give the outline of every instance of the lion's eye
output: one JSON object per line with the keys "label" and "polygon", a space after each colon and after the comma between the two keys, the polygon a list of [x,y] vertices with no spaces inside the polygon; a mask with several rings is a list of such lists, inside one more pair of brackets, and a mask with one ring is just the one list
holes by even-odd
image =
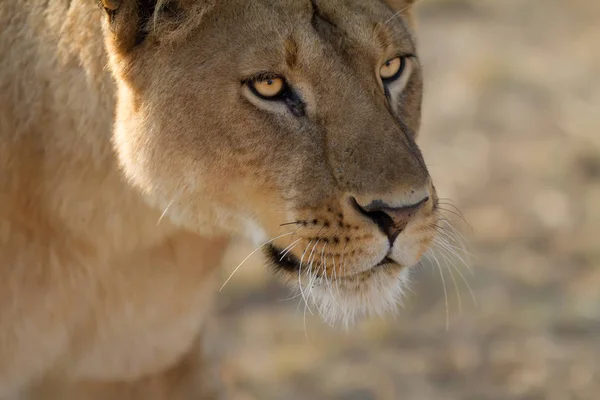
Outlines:
{"label": "lion's eye", "polygon": [[397,79],[401,76],[405,66],[406,58],[400,56],[386,61],[380,68],[379,72],[381,79],[385,82],[389,82],[393,81]]}
{"label": "lion's eye", "polygon": [[249,83],[249,86],[257,96],[261,97],[265,99],[273,99],[281,95],[284,91],[286,87],[285,81],[279,77],[273,77],[269,78],[264,78],[258,79]]}

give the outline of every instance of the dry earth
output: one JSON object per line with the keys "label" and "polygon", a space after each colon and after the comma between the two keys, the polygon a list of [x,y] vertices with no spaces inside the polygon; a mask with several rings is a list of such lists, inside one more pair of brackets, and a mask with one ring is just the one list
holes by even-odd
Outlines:
{"label": "dry earth", "polygon": [[[260,256],[251,258],[220,296],[222,346],[227,355],[226,376],[235,386],[236,400],[264,399],[409,400],[600,399],[600,2],[593,0],[423,0],[418,6],[420,45],[427,78],[423,127],[420,142],[441,196],[452,200],[472,226],[473,272],[461,269],[473,289],[477,305],[455,270],[462,309],[448,268],[444,272],[448,295],[448,309],[438,268],[427,263],[416,272],[413,292],[395,319],[366,321],[348,334],[329,328],[316,316],[306,314],[306,323],[297,299],[284,301],[290,294],[263,269]],[[236,266],[252,248],[241,244],[230,254],[227,265]],[[456,220],[457,227],[469,234],[467,226]]]}

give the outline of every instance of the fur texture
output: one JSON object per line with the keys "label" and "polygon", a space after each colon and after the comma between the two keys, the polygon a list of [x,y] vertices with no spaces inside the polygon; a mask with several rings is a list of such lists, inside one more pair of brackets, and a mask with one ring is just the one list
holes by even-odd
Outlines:
{"label": "fur texture", "polygon": [[[278,274],[316,306],[328,321],[350,323],[356,316],[391,309],[397,301],[409,270],[428,248],[434,234],[436,194],[415,139],[420,120],[422,78],[407,1],[357,0],[174,0],[170,1],[136,0],[4,0],[0,10],[0,326],[0,399],[178,399],[217,398],[216,362],[207,343],[212,298],[218,286],[218,267],[229,237],[238,234],[271,241],[265,248],[282,249],[271,260]],[[389,239],[366,209],[376,203],[396,210],[425,198],[426,202],[405,221],[400,234]],[[282,76],[295,94],[279,102],[258,98],[250,86],[257,73]],[[402,77],[388,86],[378,76],[380,66],[397,55],[407,59]],[[277,260],[280,254],[298,268],[289,270]],[[385,256],[389,263],[376,267]]]}

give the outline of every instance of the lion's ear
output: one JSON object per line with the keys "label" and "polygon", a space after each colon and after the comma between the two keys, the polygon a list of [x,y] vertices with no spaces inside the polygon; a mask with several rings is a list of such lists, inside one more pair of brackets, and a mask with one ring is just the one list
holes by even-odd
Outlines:
{"label": "lion's ear", "polygon": [[203,14],[212,6],[214,0],[99,0],[102,7],[106,13],[107,24],[113,49],[122,52],[127,52],[144,42],[148,37],[153,36],[167,40],[174,38],[184,30],[188,30],[192,24],[198,23]]}
{"label": "lion's ear", "polygon": [[100,4],[106,13],[107,25],[110,37],[110,42],[114,49],[123,52],[127,52],[144,40],[147,35],[148,24],[151,20],[156,8],[158,0],[100,0]]}

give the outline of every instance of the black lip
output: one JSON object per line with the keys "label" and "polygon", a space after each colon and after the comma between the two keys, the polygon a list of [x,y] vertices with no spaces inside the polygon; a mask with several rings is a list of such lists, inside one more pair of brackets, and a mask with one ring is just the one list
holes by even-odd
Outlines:
{"label": "black lip", "polygon": [[[265,254],[271,264],[271,266],[277,270],[283,270],[289,272],[296,273],[300,270],[301,264],[299,259],[290,252],[284,255],[286,251],[274,245],[269,245],[265,250]],[[389,264],[393,264],[397,263],[386,255],[382,260],[373,267],[374,268],[380,267]]]}
{"label": "black lip", "polygon": [[295,272],[299,271],[301,265],[299,259],[289,252],[284,255],[285,251],[282,249],[273,245],[269,245],[265,250],[266,255],[268,259],[271,263],[274,268],[284,270],[290,272]]}
{"label": "black lip", "polygon": [[379,263],[374,266],[374,268],[382,266],[387,264],[391,264],[396,263],[394,260],[387,256],[385,256]]}

